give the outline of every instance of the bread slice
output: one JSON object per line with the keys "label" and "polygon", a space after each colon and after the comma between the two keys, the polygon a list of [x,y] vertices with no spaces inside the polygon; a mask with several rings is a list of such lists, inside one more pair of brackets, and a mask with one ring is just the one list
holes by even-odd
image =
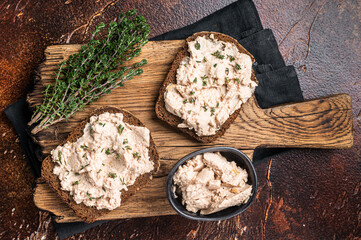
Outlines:
{"label": "bread slice", "polygon": [[[93,222],[101,216],[111,211],[109,210],[100,210],[87,206],[82,203],[78,205],[68,191],[61,190],[60,180],[57,175],[53,174],[53,169],[55,165],[50,154],[43,160],[42,166],[41,175],[51,187],[59,196],[75,213],[78,216],[84,221],[88,223]],[[106,112],[115,113],[122,113],[124,117],[123,121],[132,125],[145,127],[143,123],[134,116],[130,112],[111,107],[103,107],[94,111],[76,127],[62,143],[63,146],[67,142],[74,142],[83,135],[83,130],[87,122],[89,122],[91,116],[101,114]],[[122,204],[131,196],[143,187],[148,184],[152,177],[159,169],[160,164],[157,150],[151,135],[150,140],[149,154],[150,158],[154,163],[154,170],[138,177],[132,186],[128,187],[128,191],[122,190],[121,196],[122,200]]]}
{"label": "bread slice", "polygon": [[[159,91],[159,96],[156,103],[155,109],[157,117],[162,120],[166,122],[170,125],[187,134],[199,141],[205,143],[209,143],[222,136],[225,132],[235,120],[240,112],[240,108],[234,112],[214,135],[208,136],[198,136],[195,131],[187,128],[177,128],[178,124],[182,123],[184,121],[179,117],[174,115],[166,110],[164,99],[164,94],[168,85],[172,83],[176,85],[177,79],[176,81],[177,70],[180,64],[184,57],[189,56],[187,42],[194,41],[197,37],[202,36],[209,38],[212,33],[215,39],[222,41],[227,42],[234,44],[238,48],[239,52],[249,55],[251,57],[252,63],[256,62],[254,58],[244,47],[239,44],[237,40],[227,35],[215,32],[198,32],[187,38],[182,48],[178,53],[175,58],[168,73],[168,74]],[[251,78],[254,82],[258,83],[253,69]]]}

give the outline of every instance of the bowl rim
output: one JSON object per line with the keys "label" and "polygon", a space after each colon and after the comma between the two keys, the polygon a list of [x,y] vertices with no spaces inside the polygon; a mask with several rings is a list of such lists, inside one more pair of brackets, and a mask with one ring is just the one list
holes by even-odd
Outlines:
{"label": "bowl rim", "polygon": [[[253,202],[257,194],[257,188],[258,184],[257,179],[257,175],[253,164],[249,157],[242,151],[232,147],[225,147],[214,147],[204,148],[193,152],[187,155],[182,158],[174,165],[172,169],[168,174],[166,182],[166,192],[168,200],[170,204],[175,211],[182,216],[192,220],[209,221],[214,221],[225,220],[233,217],[245,211]],[[172,190],[173,182],[173,177],[179,166],[183,164],[188,160],[192,158],[197,155],[202,154],[208,152],[231,152],[241,157],[239,158],[244,161],[246,166],[246,170],[254,175],[254,182],[252,185],[252,194],[250,198],[246,204],[240,205],[240,208],[231,213],[223,215],[225,216],[209,217],[208,215],[198,216],[194,216],[187,213],[188,212],[182,204],[183,210],[179,209],[175,204],[176,199],[174,198]]]}

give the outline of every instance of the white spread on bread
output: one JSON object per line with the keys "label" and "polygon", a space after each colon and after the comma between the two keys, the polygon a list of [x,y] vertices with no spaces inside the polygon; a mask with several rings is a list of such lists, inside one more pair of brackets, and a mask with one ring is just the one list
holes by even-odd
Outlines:
{"label": "white spread on bread", "polygon": [[187,210],[195,213],[200,210],[200,214],[205,215],[220,211],[229,207],[243,204],[247,202],[252,194],[252,186],[247,183],[248,175],[246,170],[238,167],[234,161],[230,162],[218,152],[214,153],[206,153],[198,155],[192,159],[187,161],[186,164],[179,167],[173,178],[173,182],[176,187],[172,190],[176,193],[181,194],[182,198],[182,203],[186,208]]}
{"label": "white spread on bread", "polygon": [[74,143],[69,142],[61,146],[59,146],[51,152],[52,159],[56,164],[52,172],[59,177],[62,190],[69,191],[73,198],[77,204],[83,203],[87,206],[92,206],[98,209],[115,209],[121,205],[121,190],[127,191],[129,186],[133,185],[138,177],[153,170],[155,165],[150,159],[149,155],[150,137],[150,131],[144,127],[131,125],[123,121],[123,113],[110,113],[106,112],[97,116],[92,116],[83,131],[83,135]]}
{"label": "white spread on bread", "polygon": [[194,129],[198,136],[208,136],[213,135],[219,130],[229,117],[233,113],[241,107],[252,95],[257,85],[257,83],[251,79],[252,71],[252,60],[250,56],[240,52],[235,44],[218,40],[211,34],[209,38],[199,36],[193,41],[188,42],[188,49],[190,56],[183,59],[180,64],[176,76],[177,84],[169,84],[164,94],[165,104],[166,110],[184,120],[178,127],[185,128]]}

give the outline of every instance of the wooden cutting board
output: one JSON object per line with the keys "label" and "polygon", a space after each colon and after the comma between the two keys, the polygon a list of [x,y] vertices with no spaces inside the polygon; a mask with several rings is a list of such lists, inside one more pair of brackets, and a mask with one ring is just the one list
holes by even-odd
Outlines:
{"label": "wooden cutting board", "polygon": [[[157,119],[154,110],[155,102],[158,96],[158,91],[176,54],[180,49],[184,40],[168,41],[150,42],[143,48],[141,56],[131,62],[146,58],[149,62],[144,68],[144,73],[130,81],[126,82],[124,87],[119,88],[95,102],[77,114],[67,122],[62,122],[38,133],[35,137],[43,149],[43,153],[46,155],[61,142],[74,127],[93,110],[102,106],[111,106],[129,110],[144,123],[150,130],[157,146],[161,160],[161,166],[159,172],[148,186],[137,193],[134,197],[119,208],[100,218],[98,220],[166,215],[175,214],[167,200],[165,190],[165,183],[167,174],[175,163],[184,156],[196,150],[210,146],[229,146],[241,149],[251,158],[256,147],[339,148],[350,148],[353,144],[352,113],[350,96],[346,94],[340,94],[303,102],[283,105],[266,109],[261,109],[253,96],[243,107],[239,116],[223,137],[210,144],[201,144],[170,127],[165,123]],[[28,95],[28,102],[33,106],[40,104],[42,100],[43,85],[52,82],[59,63],[80,50],[81,45],[56,45],[47,47],[45,51],[45,60],[39,67],[39,80],[35,85],[34,91]],[[72,222],[80,220],[41,179],[39,179],[34,194],[35,204],[41,209],[55,213],[57,222]]]}

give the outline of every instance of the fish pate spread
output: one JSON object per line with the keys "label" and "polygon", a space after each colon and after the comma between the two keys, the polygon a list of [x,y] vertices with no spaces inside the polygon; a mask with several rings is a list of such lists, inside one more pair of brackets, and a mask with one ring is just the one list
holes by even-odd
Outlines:
{"label": "fish pate spread", "polygon": [[127,191],[129,186],[133,185],[138,177],[153,170],[155,165],[150,159],[149,155],[150,137],[150,132],[147,128],[139,126],[134,126],[124,122],[122,113],[110,113],[106,112],[97,116],[92,116],[83,131],[83,135],[75,142],[70,142],[58,147],[51,152],[52,159],[56,164],[52,172],[59,177],[62,190],[69,191],[73,198],[77,204],[83,203],[87,206],[91,206],[99,209],[106,209],[113,210],[121,205],[121,190]]}
{"label": "fish pate spread", "polygon": [[195,213],[199,211],[201,212],[199,213],[205,215],[220,211],[229,207],[243,204],[247,202],[252,194],[252,186],[247,184],[248,178],[247,170],[238,167],[234,161],[230,162],[218,152],[215,153],[206,153],[198,155],[188,161],[183,165],[179,167],[173,178],[174,187],[172,189],[175,194],[181,195],[183,204],[187,210]]}
{"label": "fish pate spread", "polygon": [[198,136],[208,136],[216,134],[232,113],[239,109],[252,95],[255,90],[257,83],[251,79],[252,71],[252,60],[250,56],[239,51],[236,45],[215,39],[212,33],[209,38],[199,36],[193,41],[188,42],[188,49],[190,56],[184,57],[180,64],[176,74],[177,83],[168,85],[164,94],[165,108],[171,113],[181,118],[184,122],[178,125],[179,128],[185,128],[194,129]]}

